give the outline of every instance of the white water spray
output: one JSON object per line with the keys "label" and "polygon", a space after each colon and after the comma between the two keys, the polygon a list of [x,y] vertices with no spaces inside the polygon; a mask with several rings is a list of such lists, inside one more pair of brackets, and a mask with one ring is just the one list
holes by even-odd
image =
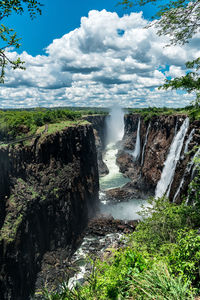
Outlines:
{"label": "white water spray", "polygon": [[111,113],[109,117],[108,119],[107,117],[107,132],[106,143],[107,145],[112,143],[114,144],[119,141],[122,140],[124,133],[124,111],[119,107],[115,107],[111,109]]}
{"label": "white water spray", "polygon": [[136,141],[135,148],[132,155],[133,155],[133,156],[136,160],[139,159],[140,153],[140,118],[139,118],[137,130],[137,136]]}
{"label": "white water spray", "polygon": [[185,144],[184,153],[185,155],[188,151],[188,147],[193,137],[194,131],[195,133],[195,129],[191,129],[193,130],[191,131],[189,136]]}
{"label": "white water spray", "polygon": [[[194,164],[194,160],[197,155],[198,155],[198,151],[192,158],[187,165],[182,178],[180,183],[175,194],[173,198],[173,202],[175,202],[175,201],[178,196],[183,185],[184,184],[186,175],[189,174]],[[196,129],[192,129],[192,131],[191,131],[187,140],[185,144],[185,146],[182,157],[181,156],[182,160],[184,157],[184,153],[185,155],[188,151],[188,147],[193,137],[195,130]]]}
{"label": "white water spray", "polygon": [[186,118],[177,134],[175,136],[170,147],[170,150],[164,165],[160,180],[159,181],[156,188],[155,194],[155,198],[157,198],[161,197],[166,193],[167,197],[169,195],[171,186],[174,176],[177,163],[179,161],[180,155],[182,149],[185,136],[189,126],[189,118]]}
{"label": "white water spray", "polygon": [[107,120],[107,144],[105,152],[103,159],[106,164],[108,168],[109,172],[106,176],[100,178],[100,185],[103,190],[122,186],[126,183],[130,181],[129,179],[124,177],[122,173],[119,171],[119,167],[116,163],[116,158],[119,148],[118,150],[117,143],[121,140],[122,140],[124,133],[124,112],[121,108],[117,107],[117,108],[112,108],[110,117]]}
{"label": "white water spray", "polygon": [[144,161],[144,154],[147,142],[148,138],[149,131],[151,126],[151,122],[149,122],[148,127],[146,133],[144,144],[142,152],[141,167],[143,165]]}

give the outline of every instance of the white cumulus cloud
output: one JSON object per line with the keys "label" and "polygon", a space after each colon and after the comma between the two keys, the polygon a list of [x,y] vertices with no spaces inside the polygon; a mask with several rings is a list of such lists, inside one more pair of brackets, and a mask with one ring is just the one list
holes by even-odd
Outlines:
{"label": "white cumulus cloud", "polygon": [[[163,91],[156,89],[164,83],[165,78],[169,76],[173,77],[185,75],[185,62],[195,58],[200,55],[197,45],[200,40],[200,35],[196,35],[191,42],[183,47],[177,46],[164,47],[168,42],[167,37],[159,37],[153,27],[144,27],[149,23],[143,18],[142,13],[133,13],[119,17],[116,13],[112,13],[105,10],[99,11],[89,11],[88,17],[82,17],[80,27],[66,34],[59,39],[55,39],[46,49],[46,55],[40,55],[33,57],[24,51],[21,55],[21,59],[26,61],[26,70],[7,70],[5,83],[0,89],[0,107],[63,106],[110,106],[116,103],[123,106],[142,107],[151,105],[176,107],[188,105],[195,96],[172,91]],[[17,53],[10,50],[8,54],[11,58],[15,58]]]}

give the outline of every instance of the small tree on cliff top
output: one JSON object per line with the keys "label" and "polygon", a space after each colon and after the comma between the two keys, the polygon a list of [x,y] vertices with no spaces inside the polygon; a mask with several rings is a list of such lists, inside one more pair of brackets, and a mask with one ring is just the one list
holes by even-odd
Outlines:
{"label": "small tree on cliff top", "polygon": [[[5,67],[7,64],[11,66],[12,69],[18,69],[16,68],[24,69],[23,65],[24,63],[19,57],[15,60],[11,60],[7,55],[5,49],[9,47],[19,48],[20,46],[20,42],[19,44],[20,39],[17,37],[17,33],[12,29],[2,24],[0,24],[0,38],[3,45],[0,49],[0,82],[2,83],[4,82],[5,72]],[[37,13],[41,15],[41,8],[42,4],[39,1],[35,0],[3,0],[5,1],[0,0],[0,20],[5,19],[5,18],[10,16],[13,12],[19,14],[23,14],[25,9],[27,9],[32,20],[36,15]]]}
{"label": "small tree on cliff top", "polygon": [[[132,1],[124,0],[118,3],[122,4],[126,8],[134,7],[132,6],[137,5],[143,6],[148,3],[158,4],[159,11],[153,16],[154,22],[149,26],[156,26],[159,35],[168,35],[170,38],[170,44],[183,44],[188,43],[195,33],[199,32],[200,26],[200,0],[195,0],[191,1],[185,0],[179,0],[171,1],[162,5],[162,1],[150,0],[136,0]],[[196,104],[199,105],[200,101],[200,58],[195,59],[195,60],[187,62],[185,66],[189,69],[185,76],[179,77],[169,80],[166,79],[165,84],[159,88],[166,89],[183,89],[190,93],[191,92],[196,92]]]}

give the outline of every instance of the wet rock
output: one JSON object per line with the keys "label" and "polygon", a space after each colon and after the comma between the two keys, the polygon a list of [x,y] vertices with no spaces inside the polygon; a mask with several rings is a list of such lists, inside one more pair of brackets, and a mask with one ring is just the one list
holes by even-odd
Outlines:
{"label": "wet rock", "polygon": [[106,136],[105,138],[106,132],[106,121],[107,115],[95,115],[93,116],[85,116],[84,119],[85,119],[91,123],[93,127],[95,139],[95,143],[97,151],[97,157],[99,173],[99,176],[104,176],[109,173],[109,171],[105,163],[102,158],[103,152],[105,149],[105,144]]}
{"label": "wet rock", "polygon": [[115,233],[113,232],[124,233],[130,233],[134,231],[138,222],[137,220],[129,221],[118,220],[113,218],[112,216],[100,215],[99,216],[95,218],[90,220],[86,232],[87,236],[89,234],[95,235],[99,235],[103,236],[109,233]]}
{"label": "wet rock", "polygon": [[136,181],[132,181],[124,185],[123,187],[119,188],[110,189],[105,192],[107,198],[115,201],[115,200],[119,202],[128,201],[128,200],[133,198],[138,199],[146,199],[151,196],[153,195],[153,191],[149,190],[146,190],[145,187],[141,187],[137,185],[140,184]]}

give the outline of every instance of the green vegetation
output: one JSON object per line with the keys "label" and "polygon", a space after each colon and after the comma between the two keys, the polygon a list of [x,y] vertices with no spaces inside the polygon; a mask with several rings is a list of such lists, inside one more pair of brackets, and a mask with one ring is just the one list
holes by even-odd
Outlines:
{"label": "green vegetation", "polygon": [[180,114],[184,114],[188,115],[191,120],[200,120],[200,107],[188,106],[184,108],[175,108],[177,109],[164,107],[162,108],[152,107],[137,109],[128,108],[128,112],[131,113],[137,113],[144,117],[145,121],[149,121],[153,116],[166,115]]}
{"label": "green vegetation", "polygon": [[126,244],[122,249],[114,250],[112,256],[103,260],[98,259],[94,262],[91,274],[84,284],[69,290],[65,282],[59,292],[49,293],[46,289],[42,295],[42,299],[60,300],[100,300],[139,299],[182,300],[195,299],[195,295],[200,295],[200,237],[199,233],[200,221],[200,199],[199,195],[200,187],[200,158],[197,158],[196,165],[196,175],[191,182],[187,198],[192,205],[186,205],[186,201],[179,205],[170,202],[164,197],[156,200],[152,197],[149,201],[149,206],[144,206],[141,214],[143,217],[137,227],[135,232],[127,237]]}
{"label": "green vegetation", "polygon": [[[188,43],[195,33],[199,32],[200,20],[200,1],[198,0],[189,1],[187,0],[161,1],[151,0],[124,0],[118,3],[121,4],[126,8],[135,6],[139,5],[140,6],[150,3],[157,5],[158,10],[154,17],[154,22],[148,26],[156,26],[158,35],[167,35],[170,39],[170,44],[182,44]],[[194,102],[195,106],[199,107],[200,101],[200,78],[199,74],[200,64],[200,57],[196,57],[194,60],[186,62],[186,75],[172,79],[166,79],[164,85],[159,88],[162,89],[183,89],[189,93],[193,92],[196,94],[196,98]]]}
{"label": "green vegetation", "polygon": [[[7,55],[5,49],[9,47],[13,47],[17,49],[21,46],[20,45],[19,41],[21,40],[17,37],[17,34],[13,29],[6,26],[1,23],[0,28],[0,37],[2,45],[0,49],[0,66],[1,70],[0,75],[0,83],[4,83],[5,71],[5,67],[7,64],[14,70],[18,68],[21,69],[25,69],[23,66],[24,62],[22,61],[21,61],[20,57],[14,60],[10,59]],[[36,14],[41,14],[41,8],[42,4],[38,1],[34,0],[8,0],[4,1],[0,0],[0,18],[1,20],[7,18],[14,13],[21,15],[24,13],[25,8],[27,9],[31,19],[35,18]]]}
{"label": "green vegetation", "polygon": [[[79,124],[81,120],[82,116],[96,114],[105,114],[105,111],[89,110],[73,110],[65,108],[53,109],[46,109],[42,109],[22,110],[12,110],[0,111],[0,141],[7,141],[22,137],[29,136],[33,135],[37,133],[41,133],[45,131],[45,124],[52,124],[48,126],[48,132],[50,133],[56,130],[60,130],[64,128],[64,126],[70,126],[73,124]],[[57,122],[57,125],[51,125]],[[83,119],[81,124],[85,124],[84,123]],[[37,128],[42,127],[39,129]]]}
{"label": "green vegetation", "polygon": [[[7,199],[8,209],[4,223],[0,231],[0,241],[3,240],[8,243],[12,242],[14,240],[17,233],[18,229],[22,222],[27,209],[27,203],[32,201],[39,197],[39,193],[37,192],[33,186],[31,186],[21,178],[18,178],[14,187],[16,191],[16,193],[10,195],[9,199]],[[24,196],[24,190],[26,193],[26,199]]]}

